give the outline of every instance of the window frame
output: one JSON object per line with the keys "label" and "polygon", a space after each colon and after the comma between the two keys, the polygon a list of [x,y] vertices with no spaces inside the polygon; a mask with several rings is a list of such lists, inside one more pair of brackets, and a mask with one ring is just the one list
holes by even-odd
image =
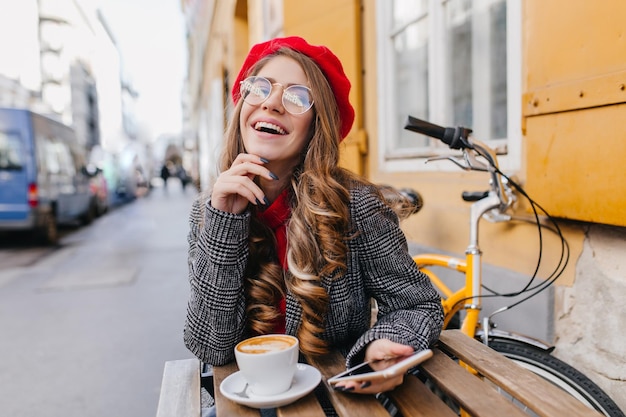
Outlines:
{"label": "window frame", "polygon": [[[396,120],[397,101],[394,95],[393,73],[394,63],[394,51],[391,38],[392,30],[392,1],[376,1],[377,35],[377,68],[378,160],[380,171],[391,172],[453,171],[459,168],[448,162],[424,163],[428,157],[458,155],[458,151],[452,151],[433,138],[426,147],[399,150],[391,148],[398,138],[392,136],[396,130],[391,124]],[[521,74],[522,58],[521,35],[521,2],[517,0],[506,1],[507,7],[506,15],[507,33],[507,139],[486,140],[476,137],[498,151],[501,170],[516,171],[521,168],[521,111],[522,83]],[[429,39],[428,58],[429,87],[428,102],[430,123],[445,125],[447,88],[444,72],[446,58],[445,43],[445,7],[448,0],[428,0],[428,35]]]}

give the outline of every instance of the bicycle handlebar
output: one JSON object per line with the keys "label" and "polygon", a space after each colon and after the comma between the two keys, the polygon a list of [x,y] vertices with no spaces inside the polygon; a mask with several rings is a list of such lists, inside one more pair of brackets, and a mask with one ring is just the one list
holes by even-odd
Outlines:
{"label": "bicycle handlebar", "polygon": [[[503,212],[512,205],[515,199],[509,187],[505,185],[498,167],[497,157],[495,151],[486,145],[478,141],[470,139],[471,129],[459,126],[454,128],[450,127],[444,127],[410,116],[408,116],[405,126],[405,129],[432,137],[440,140],[452,149],[458,149],[462,150],[465,157],[465,165],[458,162],[453,158],[449,157],[445,158],[450,160],[463,169],[472,170],[489,171],[491,178],[490,187],[500,201],[499,207],[499,211]],[[488,196],[488,192],[481,192],[479,193],[469,193],[464,196],[465,201],[479,201]],[[474,155],[481,155],[488,163],[487,167],[475,159]]]}
{"label": "bicycle handlebar", "polygon": [[450,128],[452,127],[442,127],[432,123],[410,116],[408,116],[407,121],[405,125],[405,129],[432,137],[440,140],[453,149],[473,149],[473,146],[467,139],[473,130],[461,127]]}

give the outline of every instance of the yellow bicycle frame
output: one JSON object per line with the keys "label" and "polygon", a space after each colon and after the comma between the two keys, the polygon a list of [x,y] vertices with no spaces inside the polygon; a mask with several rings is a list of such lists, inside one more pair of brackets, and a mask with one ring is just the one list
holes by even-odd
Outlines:
{"label": "yellow bicycle frame", "polygon": [[[436,254],[420,254],[412,258],[419,267],[429,278],[442,295],[442,303],[444,314],[444,329],[448,326],[455,314],[463,308],[465,309],[465,316],[462,323],[461,331],[468,336],[474,338],[478,324],[481,306],[480,294],[481,276],[481,265],[480,252],[467,252],[465,260],[451,256]],[[463,286],[456,291],[452,291],[429,267],[442,267],[460,272],[464,275],[465,281]]]}

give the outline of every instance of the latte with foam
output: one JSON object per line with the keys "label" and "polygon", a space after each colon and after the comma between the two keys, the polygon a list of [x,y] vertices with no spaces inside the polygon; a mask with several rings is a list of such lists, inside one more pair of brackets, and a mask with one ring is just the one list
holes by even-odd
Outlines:
{"label": "latte with foam", "polygon": [[249,386],[250,391],[257,395],[275,395],[287,391],[291,385],[297,368],[299,349],[299,342],[296,337],[284,334],[271,334],[252,337],[237,344],[234,349],[235,358],[239,369]]}
{"label": "latte with foam", "polygon": [[260,354],[274,352],[284,350],[294,346],[296,342],[293,337],[278,335],[272,335],[270,336],[265,336],[255,337],[242,341],[236,346],[236,350],[243,353],[254,354]]}

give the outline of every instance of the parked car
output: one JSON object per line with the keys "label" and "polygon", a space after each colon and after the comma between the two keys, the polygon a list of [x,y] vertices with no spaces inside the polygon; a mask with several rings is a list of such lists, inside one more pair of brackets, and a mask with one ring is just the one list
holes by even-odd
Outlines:
{"label": "parked car", "polygon": [[25,109],[0,108],[0,231],[28,231],[41,240],[51,244],[57,243],[58,237],[57,225],[81,220],[84,224],[90,222],[94,215],[90,185],[90,176],[85,167],[85,152],[78,144],[73,129],[53,119]]}

